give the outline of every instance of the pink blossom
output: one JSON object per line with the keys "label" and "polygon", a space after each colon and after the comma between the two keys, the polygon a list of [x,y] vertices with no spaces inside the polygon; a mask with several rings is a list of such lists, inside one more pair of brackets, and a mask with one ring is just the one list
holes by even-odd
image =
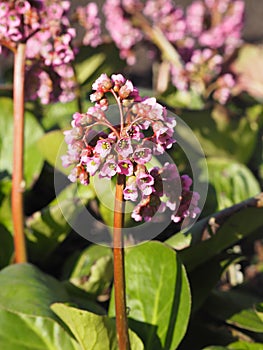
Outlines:
{"label": "pink blossom", "polygon": [[136,148],[133,154],[133,158],[136,163],[141,164],[145,164],[149,162],[151,160],[152,156],[152,152],[150,148],[143,147],[139,147],[137,148]]}
{"label": "pink blossom", "polygon": [[136,201],[138,197],[138,190],[135,181],[129,183],[125,188],[123,192],[124,198],[126,200]]}
{"label": "pink blossom", "polygon": [[151,175],[144,172],[139,172],[137,175],[136,179],[136,183],[139,189],[142,191],[143,195],[150,195],[154,190],[153,186],[154,184],[154,179]]}
{"label": "pink blossom", "polygon": [[106,161],[104,165],[103,165],[101,170],[100,171],[99,176],[103,178],[107,178],[109,179],[114,176],[117,172],[117,164],[115,160],[113,159],[109,159],[111,160]]}
{"label": "pink blossom", "polygon": [[85,164],[86,170],[91,176],[94,176],[97,171],[99,167],[101,162],[99,157],[93,156],[95,157],[82,156],[80,160],[81,160],[81,163]]}
{"label": "pink blossom", "polygon": [[133,166],[131,161],[129,160],[122,160],[118,162],[117,168],[117,172],[121,174],[123,174],[127,176],[131,176],[133,173]]}
{"label": "pink blossom", "polygon": [[99,154],[102,158],[105,158],[109,153],[110,155],[111,149],[111,142],[109,140],[103,139],[104,140],[99,140],[96,145],[94,149],[95,152]]}
{"label": "pink blossom", "polygon": [[128,138],[121,138],[117,143],[115,148],[119,155],[125,158],[126,158],[133,153],[133,148],[131,144],[131,140]]}

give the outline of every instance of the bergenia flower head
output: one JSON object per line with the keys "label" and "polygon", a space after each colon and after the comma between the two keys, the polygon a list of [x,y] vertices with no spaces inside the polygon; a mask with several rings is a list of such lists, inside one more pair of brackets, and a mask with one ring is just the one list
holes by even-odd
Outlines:
{"label": "bergenia flower head", "polygon": [[[175,120],[167,115],[166,109],[153,98],[142,98],[137,90],[130,81],[120,74],[114,74],[110,77],[104,73],[91,85],[94,91],[90,99],[95,102],[95,107],[90,107],[85,114],[77,112],[73,115],[72,129],[64,132],[68,150],[67,155],[62,157],[64,167],[74,165],[69,178],[73,183],[78,180],[83,184],[88,185],[90,176],[98,175],[98,179],[103,178],[109,180],[116,176],[125,176],[126,184],[123,190],[123,200],[134,202],[135,206],[131,217],[136,221],[151,221],[157,212],[170,211],[172,220],[178,222],[187,217],[194,218],[198,213],[198,194],[190,190],[193,181],[186,175],[180,176],[175,165],[166,162],[163,166],[152,166],[151,162],[154,156],[162,154],[175,143],[174,135]],[[114,97],[117,103],[119,114],[119,124],[113,124],[107,116],[110,94]],[[103,130],[98,130],[99,125]]]}
{"label": "bergenia flower head", "polygon": [[[76,84],[73,70],[71,63],[76,56],[72,47],[72,41],[75,36],[75,29],[71,27],[68,17],[69,15],[70,2],[62,0],[40,0],[36,1],[18,0],[11,1],[3,0],[0,5],[0,52],[3,47],[16,51],[17,46],[20,42],[26,44],[26,88],[25,89],[27,99],[34,99],[39,98],[42,103],[46,104],[52,101],[57,101],[66,102],[75,98]],[[30,82],[27,77],[30,76]]]}

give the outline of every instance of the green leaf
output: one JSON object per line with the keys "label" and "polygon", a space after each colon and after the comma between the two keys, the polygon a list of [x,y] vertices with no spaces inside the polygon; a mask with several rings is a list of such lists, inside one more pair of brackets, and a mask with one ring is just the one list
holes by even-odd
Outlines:
{"label": "green leaf", "polygon": [[52,303],[70,301],[67,293],[62,284],[52,277],[45,274],[31,264],[15,264],[7,267],[0,271],[0,307],[5,309],[11,312],[44,317],[54,318],[54,314],[49,307]]}
{"label": "green leaf", "polygon": [[95,298],[83,290],[75,286],[71,283],[68,281],[62,281],[63,285],[65,288],[69,296],[72,303],[72,305],[76,305],[80,308],[99,315],[106,315],[106,310],[99,304],[93,299]]}
{"label": "green leaf", "polygon": [[219,157],[228,158],[243,163],[247,163],[251,157],[255,147],[260,124],[259,122],[262,117],[262,110],[258,110],[257,117],[258,121],[255,122],[255,115],[250,119],[250,113],[252,113],[249,108],[245,112],[242,110],[238,112],[239,116],[235,118],[231,117],[229,110],[222,106],[214,110],[205,109],[198,111],[183,110],[180,116],[194,132],[207,156],[212,157]]}
{"label": "green leaf", "polygon": [[[36,143],[43,134],[43,130],[37,121],[31,113],[27,112],[25,114],[25,126],[24,137],[25,141],[24,150],[24,175],[26,184],[26,188],[30,188],[38,177],[42,169],[44,160],[41,154],[37,148]],[[13,145],[14,138],[13,131],[13,104],[11,99],[0,97],[0,103],[1,109],[0,116],[1,120],[0,137],[1,141],[0,146],[0,171],[6,171],[12,174]]]}
{"label": "green leaf", "polygon": [[233,349],[240,350],[263,350],[263,344],[261,343],[251,343],[242,341],[238,341],[238,342],[233,343],[228,346],[228,349],[231,350],[235,350]]}
{"label": "green leaf", "polygon": [[204,306],[206,311],[215,318],[221,320],[237,327],[241,329],[248,330],[253,332],[262,333],[263,331],[263,323],[254,308],[254,304],[259,303],[260,298],[240,288],[236,288],[236,289],[225,292],[219,291],[213,291],[207,300]]}
{"label": "green leaf", "polygon": [[259,333],[263,333],[263,323],[258,316],[256,312],[252,309],[248,309],[246,310],[242,310],[236,314],[230,317],[227,321],[230,324],[232,324],[240,328],[251,331]]}
{"label": "green leaf", "polygon": [[71,275],[69,281],[76,286],[95,296],[98,296],[104,293],[109,287],[113,279],[113,266],[112,251],[110,248],[98,245],[92,245],[83,251],[75,265]]}
{"label": "green leaf", "polygon": [[11,232],[13,232],[13,225],[11,209],[11,194],[12,182],[9,177],[2,179],[0,182],[0,205],[1,209],[0,214],[0,223],[4,226]]}
{"label": "green leaf", "polygon": [[258,317],[259,317],[262,322],[263,322],[263,303],[259,303],[258,306],[257,304],[255,309]]}
{"label": "green leaf", "polygon": [[[159,349],[166,350],[175,349],[183,338],[187,328],[190,311],[191,300],[189,287],[185,271],[175,251],[161,243],[152,241],[128,249],[126,255],[126,282],[127,304],[129,311],[129,324],[132,330],[136,332],[144,342],[145,350]],[[112,294],[109,314],[114,315],[114,298]]]}
{"label": "green leaf", "polygon": [[26,222],[26,235],[28,239],[28,245],[30,257],[33,261],[42,261],[48,258],[54,250],[67,236],[71,230],[71,227],[67,220],[75,220],[80,212],[84,209],[84,205],[87,204],[88,200],[93,197],[93,193],[89,190],[85,191],[81,190],[81,197],[79,190],[77,193],[77,186],[73,184],[64,189],[54,201],[47,207],[40,211],[34,213],[32,217],[28,218]]}
{"label": "green leaf", "polygon": [[[191,271],[200,265],[204,263],[221,252],[225,249],[253,233],[263,226],[263,207],[247,207],[243,206],[240,210],[235,212],[226,220],[221,224],[216,233],[211,238],[201,242],[184,250],[179,253],[180,257],[186,266],[188,271]],[[210,228],[207,218],[203,224],[204,225],[199,225],[200,230],[199,235],[204,232],[206,227],[209,232]],[[189,232],[185,233],[187,235],[192,235],[192,227]]]}
{"label": "green leaf", "polygon": [[53,103],[49,104],[42,107],[43,109],[43,116],[42,123],[44,127],[47,131],[58,127],[62,129],[66,127],[69,127],[72,117],[72,116],[78,109],[77,103],[75,99],[73,101],[66,103],[59,103],[61,102]]}
{"label": "green leaf", "polygon": [[[231,264],[239,262],[242,258],[240,256],[232,254],[221,254],[199,266],[188,274],[189,281],[191,286],[192,294],[192,308],[193,312],[200,308],[202,304],[206,299],[211,291],[216,285],[220,279],[223,273]],[[200,280],[202,282],[200,285]]]}
{"label": "green leaf", "polygon": [[46,317],[36,316],[31,316],[15,312],[11,312],[4,309],[0,308],[0,348],[8,350],[56,350],[60,349],[67,350],[81,350],[80,346],[77,343],[59,324],[52,319]]}
{"label": "green leaf", "polygon": [[105,61],[106,57],[104,53],[98,53],[77,64],[76,67],[77,80],[79,84],[84,84],[95,72],[102,64]]}
{"label": "green leaf", "polygon": [[60,130],[55,130],[45,134],[38,142],[38,147],[42,155],[46,161],[54,167],[59,170],[63,173],[67,175],[70,173],[69,169],[63,167],[62,165],[61,156],[66,154],[67,152],[67,146],[64,140],[64,136],[62,131]]}
{"label": "green leaf", "polygon": [[[52,310],[59,316],[72,332],[81,346],[81,350],[103,350],[107,349],[114,350],[118,350],[117,340],[114,320],[111,319],[105,316],[101,316],[82,310],[62,304],[56,303],[51,306]],[[143,350],[143,345],[139,338],[133,333],[129,331],[131,346],[131,350]]]}
{"label": "green leaf", "polygon": [[0,269],[10,264],[11,260],[12,260],[14,248],[13,243],[13,238],[11,234],[6,228],[6,227],[1,224],[0,225]]}
{"label": "green leaf", "polygon": [[227,347],[219,346],[210,346],[203,349],[204,350],[228,350],[228,348]]}
{"label": "green leaf", "polygon": [[200,94],[193,90],[187,91],[175,91],[173,87],[172,89],[172,93],[165,93],[162,97],[162,101],[166,102],[169,105],[174,107],[185,108],[190,108],[193,110],[199,110],[204,108],[204,102],[201,97]]}
{"label": "green leaf", "polygon": [[[209,181],[212,185],[214,187],[217,199],[217,210],[221,210],[242,201],[259,193],[260,189],[259,185],[256,179],[250,170],[244,165],[239,163],[233,162],[233,160],[216,158],[207,158],[207,163],[209,175]],[[214,195],[213,198],[214,201]]]}
{"label": "green leaf", "polygon": [[227,346],[228,347],[218,346],[210,346],[203,349],[204,350],[235,350],[233,349],[240,350],[263,350],[263,344],[257,343],[250,343],[242,341],[238,341]]}

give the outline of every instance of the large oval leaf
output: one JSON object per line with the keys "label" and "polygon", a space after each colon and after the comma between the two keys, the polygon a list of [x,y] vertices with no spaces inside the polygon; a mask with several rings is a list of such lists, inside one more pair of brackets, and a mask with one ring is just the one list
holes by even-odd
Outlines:
{"label": "large oval leaf", "polygon": [[[37,142],[43,134],[43,130],[40,125],[31,113],[27,112],[25,114],[25,134],[24,138],[25,140],[24,163],[24,175],[27,189],[33,184],[40,174],[44,160],[36,145]],[[0,136],[1,141],[0,146],[0,171],[7,171],[12,175],[12,162],[13,156],[12,154],[14,137],[13,134],[13,104],[11,99],[5,98],[0,98],[0,104],[1,108],[0,117],[1,121]]]}
{"label": "large oval leaf", "polygon": [[69,301],[69,298],[62,284],[52,277],[45,274],[31,264],[18,264],[14,265],[11,265],[0,271],[0,307],[4,308],[12,312],[20,313],[37,316],[54,317],[53,313],[49,307],[51,303]]}
{"label": "large oval leaf", "polygon": [[81,349],[78,343],[56,322],[52,319],[39,316],[31,316],[15,312],[11,312],[0,308],[0,348],[8,350],[61,350],[59,349],[68,350],[79,350]]}
{"label": "large oval leaf", "polygon": [[[191,301],[190,292],[185,270],[174,250],[159,242],[152,241],[129,249],[126,255],[126,280],[127,306],[129,310],[129,323],[131,327],[140,337],[144,342],[145,350],[159,349],[166,350],[175,349],[181,341],[186,331],[190,313],[190,307]],[[112,295],[110,310],[110,315],[114,315],[114,299]]]}
{"label": "large oval leaf", "polygon": [[[62,304],[56,303],[51,308],[63,321],[70,329],[80,344],[82,350],[118,350],[117,340],[114,320],[111,319],[106,316],[101,316],[82,310]],[[131,350],[144,350],[143,345],[140,339],[133,332],[129,331],[131,346]]]}

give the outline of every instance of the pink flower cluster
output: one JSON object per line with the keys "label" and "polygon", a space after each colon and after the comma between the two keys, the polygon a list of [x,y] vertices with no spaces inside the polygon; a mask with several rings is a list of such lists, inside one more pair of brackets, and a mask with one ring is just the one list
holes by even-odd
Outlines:
{"label": "pink flower cluster", "polygon": [[29,1],[22,0],[16,1],[1,1],[0,8],[0,45],[2,40],[11,47],[15,47],[15,43],[20,42],[24,42],[40,28],[40,14],[42,6],[42,0],[38,3],[36,2],[37,6],[31,5]]}
{"label": "pink flower cluster", "polygon": [[132,49],[135,44],[139,42],[143,39],[143,34],[141,30],[132,24],[131,17],[125,11],[125,4],[129,10],[131,5],[133,8],[137,8],[137,1],[107,0],[103,7],[103,11],[106,18],[106,27],[112,39],[120,51],[120,57],[127,60],[128,64],[133,65],[136,61],[135,55]]}
{"label": "pink flower cluster", "polygon": [[32,99],[39,98],[42,103],[47,103],[58,99],[63,102],[73,99],[75,96],[75,85],[74,72],[71,63],[75,56],[72,46],[72,40],[75,36],[75,29],[71,28],[68,16],[68,11],[70,7],[70,1],[54,0],[43,0],[37,1],[15,0],[13,1],[2,1],[0,7],[0,44],[15,49],[19,42],[26,43],[27,67],[27,74],[30,78],[32,85],[29,89],[26,89],[27,97]]}
{"label": "pink flower cluster", "polygon": [[99,16],[99,12],[97,4],[93,2],[90,2],[90,3],[83,7],[79,6],[76,10],[77,20],[78,18],[79,23],[85,30],[85,34],[83,40],[83,45],[89,45],[93,47],[95,47],[101,44],[102,43],[101,32],[101,20]]}
{"label": "pink flower cluster", "polygon": [[[121,57],[126,59],[129,64],[135,64],[134,46],[141,41],[145,40],[154,45],[151,50],[156,48],[155,40],[149,34],[149,28],[156,28],[160,30],[169,43],[171,43],[179,54],[183,67],[176,66],[171,62],[172,83],[179,90],[196,90],[202,97],[207,97],[207,90],[219,103],[226,102],[231,93],[233,83],[229,84],[229,72],[226,72],[227,76],[217,81],[226,70],[226,63],[235,50],[240,46],[244,17],[244,0],[197,0],[192,2],[185,11],[174,4],[172,0],[148,0],[144,3],[139,0],[106,0],[104,7],[104,12],[106,19],[106,26],[112,38],[119,49]],[[228,81],[224,86],[224,90],[222,91],[222,81]],[[166,52],[162,53],[167,56]]]}
{"label": "pink flower cluster", "polygon": [[[74,166],[68,178],[73,182],[80,181],[83,185],[88,185],[91,177],[98,173],[99,178],[110,179],[119,173],[126,176],[126,186],[123,192],[124,199],[137,203],[134,208],[132,216],[136,221],[150,221],[157,212],[163,212],[168,208],[171,212],[172,221],[178,222],[187,217],[194,218],[199,212],[198,203],[199,195],[189,190],[192,182],[188,176],[184,175],[180,178],[175,164],[165,163],[163,167],[151,167],[151,161],[154,156],[161,155],[175,143],[173,135],[176,122],[174,118],[168,117],[166,109],[153,98],[141,98],[138,91],[129,80],[125,79],[121,74],[114,74],[110,77],[103,73],[92,85],[94,92],[91,96],[91,100],[95,102],[95,106],[88,109],[87,113],[77,113],[73,114],[72,129],[64,132],[68,150],[67,155],[62,156],[62,162],[65,167]],[[120,116],[120,123],[116,125],[112,124],[107,117],[106,112],[109,104],[108,93],[113,95],[119,108]],[[100,124],[102,130],[97,129]]]}

